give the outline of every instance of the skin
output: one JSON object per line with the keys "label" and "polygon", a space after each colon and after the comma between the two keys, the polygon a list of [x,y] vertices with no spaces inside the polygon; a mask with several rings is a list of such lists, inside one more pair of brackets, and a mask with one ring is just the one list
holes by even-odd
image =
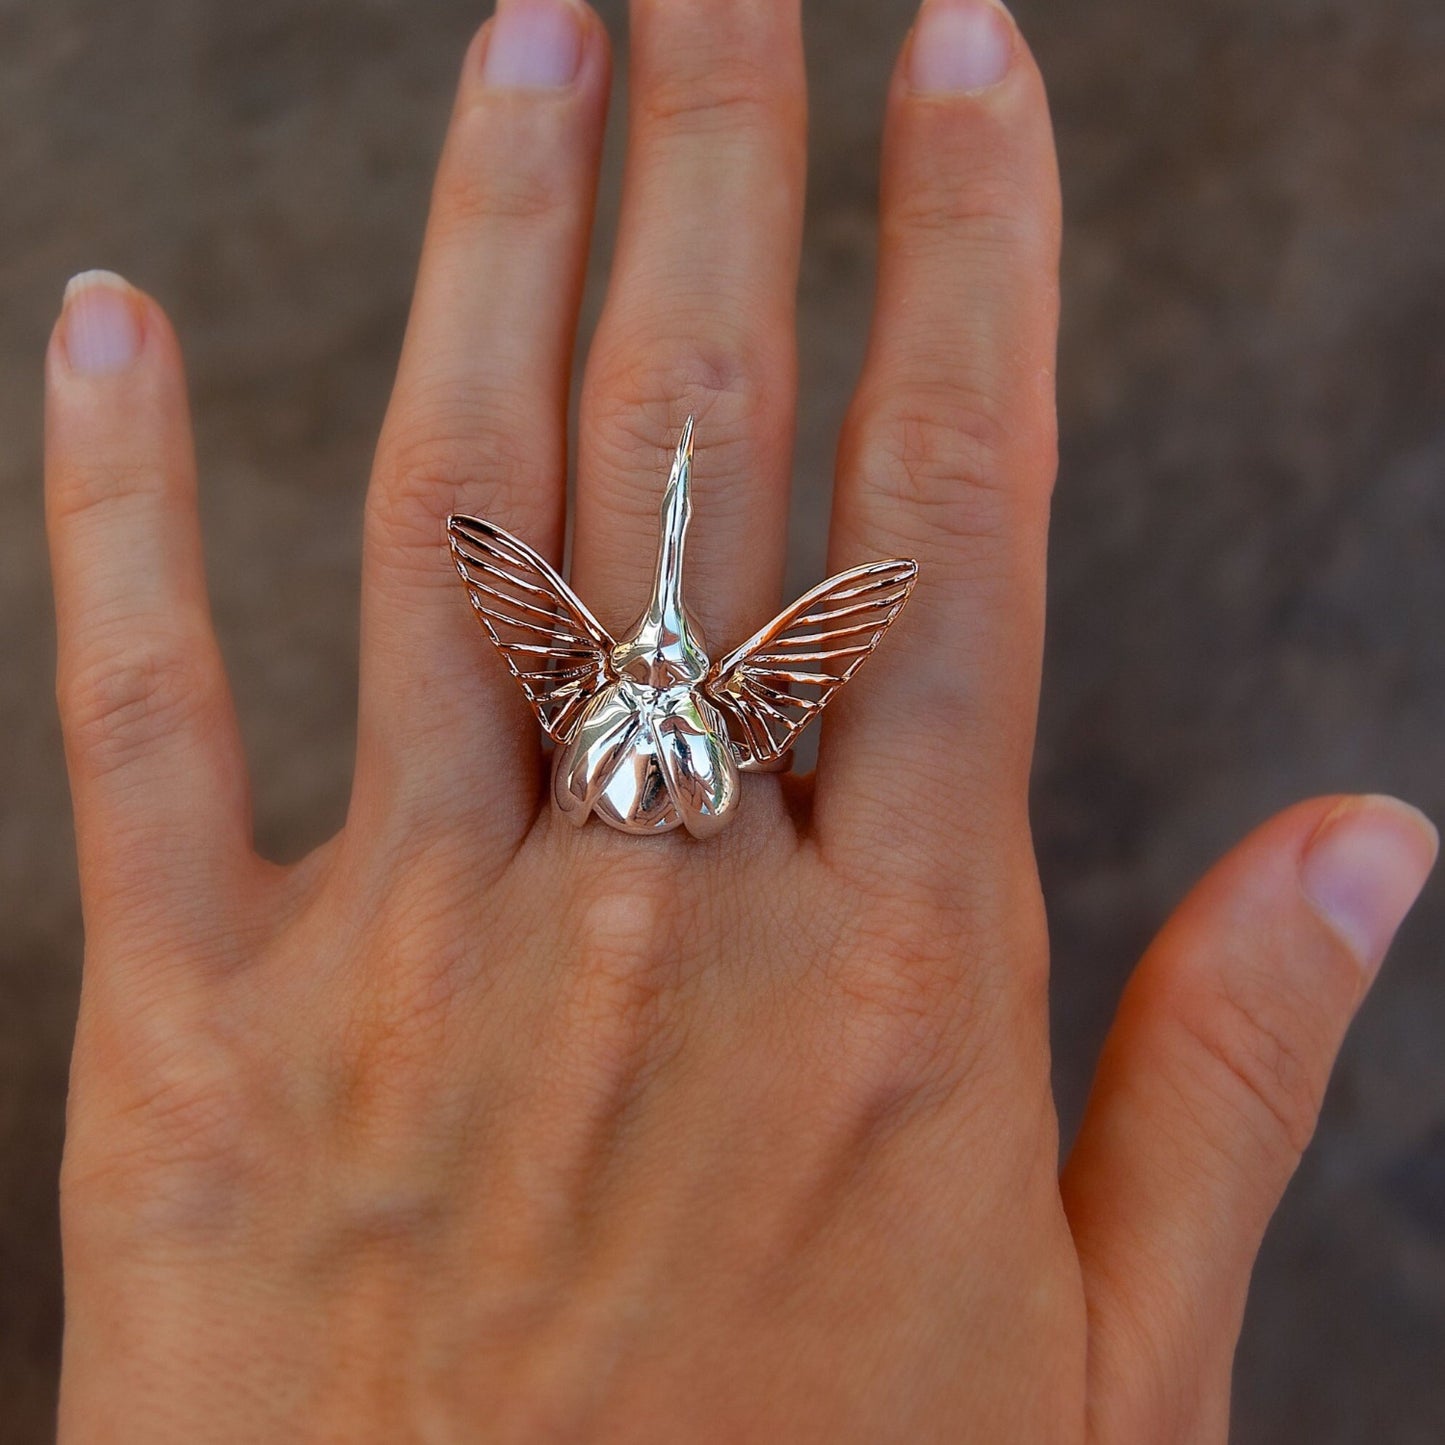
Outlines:
{"label": "skin", "polygon": [[[440,538],[449,511],[489,517],[558,559],[563,535],[566,395],[609,73],[604,27],[581,8],[577,75],[563,86],[502,86],[486,78],[490,22],[468,54],[437,183],[414,309],[366,504],[359,746],[344,830],[299,866],[279,868],[254,855],[241,748],[207,608],[180,351],[156,302],[127,290],[140,350],[122,365],[86,369],[68,306],[49,350],[47,497],[60,635],[58,683],[74,796],[88,942],[62,1183],[67,1310],[61,1441],[1111,1442],[1223,1444],[1233,1352],[1254,1252],[1313,1127],[1339,1040],[1435,851],[1428,824],[1390,800],[1326,798],[1294,806],[1243,841],[1189,896],[1138,967],[1110,1036],[1085,1125],[1060,1177],[1047,1033],[1048,945],[1026,814],[1055,448],[1052,389],[1060,209],[1044,87],[1021,38],[999,82],[968,94],[918,87],[907,43],[888,99],[876,320],[839,451],[830,569],[896,554],[920,559],[920,585],[902,621],[828,714],[815,778],[748,777],[739,821],[708,843],[571,828],[549,808],[537,727],[472,619]],[[699,416],[689,599],[710,639],[742,638],[779,604],[794,402],[793,306],[803,206],[804,84],[797,0],[634,0],[627,178],[615,270],[582,387],[574,584],[606,624],[626,625],[649,588],[660,483],[684,415]],[[1322,906],[1308,868],[1369,834],[1407,863],[1360,877],[1353,912]]]}

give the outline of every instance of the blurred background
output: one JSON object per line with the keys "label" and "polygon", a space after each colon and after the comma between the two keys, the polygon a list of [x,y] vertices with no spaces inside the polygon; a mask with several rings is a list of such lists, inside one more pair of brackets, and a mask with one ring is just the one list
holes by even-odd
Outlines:
{"label": "blurred background", "polygon": [[[1055,1065],[1066,1132],[1074,1126],[1095,1052],[1127,969],[1180,892],[1220,850],[1272,809],[1314,790],[1391,789],[1445,818],[1445,10],[1434,0],[1017,0],[1053,94],[1066,197],[1061,472],[1035,817],[1056,945]],[[55,1189],[81,942],[68,807],[52,701],[52,632],[40,521],[41,354],[66,277],[86,266],[118,268],[158,295],[177,319],[193,373],[213,595],[254,770],[260,844],[274,856],[297,857],[341,821],[351,758],[361,495],[404,319],[430,177],[462,48],[484,13],[475,0],[0,0],[0,1283],[0,1439],[18,1445],[50,1439],[61,1317]],[[1238,1359],[1235,1440],[1243,1445],[1445,1440],[1445,883],[1433,882],[1348,1041],[1318,1136],[1264,1247]],[[802,392],[793,565],[795,591],[820,577],[833,441],[860,358],[871,290],[878,125],[889,64],[910,20],[909,0],[816,0],[807,8],[813,111],[810,213],[801,287]],[[615,105],[586,327],[599,307],[618,187],[621,130]],[[626,81],[623,0],[602,0],[618,46],[620,100]]]}

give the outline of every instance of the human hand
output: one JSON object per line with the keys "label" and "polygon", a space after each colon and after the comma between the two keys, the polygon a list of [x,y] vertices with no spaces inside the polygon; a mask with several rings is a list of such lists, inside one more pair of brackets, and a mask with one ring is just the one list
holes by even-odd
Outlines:
{"label": "human hand", "polygon": [[[1208,874],[1146,954],[1121,1006],[1079,1141],[1059,1181],[1045,1004],[1048,952],[1026,815],[1054,448],[1052,397],[1059,201],[1042,83],[1010,24],[976,5],[933,0],[905,50],[889,100],[876,325],[840,449],[831,565],[915,555],[918,590],[876,657],[828,711],[816,780],[749,776],[739,819],[709,843],[572,829],[550,808],[535,723],[471,618],[440,537],[449,511],[484,515],[559,559],[568,374],[608,81],[603,28],[568,0],[514,0],[469,54],[439,179],[411,324],[367,502],[359,743],[352,805],[342,834],[295,868],[254,857],[240,744],[207,611],[179,351],[159,308],[119,282],[93,277],[72,289],[50,352],[47,491],[60,633],[59,691],[75,800],[88,944],[62,1189],[67,1289],[63,1441],[473,1440],[1223,1442],[1230,1364],[1254,1250],[1311,1129],[1339,1038],[1435,855],[1429,824],[1390,800],[1322,798],[1275,817]],[[794,398],[793,309],[803,196],[803,75],[797,0],[633,0],[631,137],[617,264],[583,386],[573,579],[605,623],[629,622],[648,590],[661,473],[686,413],[699,416],[689,596],[719,651],[767,620],[780,599]]]}

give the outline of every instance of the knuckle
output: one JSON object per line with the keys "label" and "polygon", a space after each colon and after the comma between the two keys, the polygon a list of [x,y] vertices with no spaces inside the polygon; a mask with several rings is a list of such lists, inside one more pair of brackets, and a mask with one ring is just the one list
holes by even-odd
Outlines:
{"label": "knuckle", "polygon": [[647,428],[646,445],[658,445],[649,425],[667,426],[680,398],[700,417],[718,411],[725,423],[737,424],[750,419],[762,411],[773,388],[776,363],[762,344],[744,332],[711,338],[648,335],[650,328],[640,327],[613,337],[598,357],[594,385],[598,395],[608,398],[605,410],[636,429]]}
{"label": "knuckle", "polygon": [[1006,503],[1017,481],[1008,451],[1009,441],[999,408],[984,392],[960,387],[941,392],[897,391],[878,400],[865,400],[848,413],[841,447],[847,469],[858,479],[865,496],[873,497],[895,516],[900,505],[910,513],[927,512],[930,532],[940,527],[946,535],[996,535],[1002,531],[1008,515]]}
{"label": "knuckle", "polygon": [[450,1106],[447,1081],[453,1077],[451,1047],[457,1026],[459,1000],[480,985],[476,963],[467,950],[471,939],[453,904],[428,912],[426,902],[418,901],[390,921],[366,983],[335,1031],[328,1067],[331,1102],[339,1127],[353,1143],[364,1144],[379,1156],[408,1152],[424,1120],[442,1120]]}
{"label": "knuckle", "polygon": [[500,976],[496,966],[515,950],[500,920],[480,946],[471,907],[478,879],[474,849],[455,836],[407,828],[388,846],[388,885],[374,902],[373,949],[323,1051],[322,1079],[330,1110],[348,1140],[394,1160],[406,1155],[429,1120],[443,1128],[470,1105],[455,1086],[475,1045],[474,1025],[485,1013],[484,1001]]}
{"label": "knuckle", "polygon": [[420,392],[407,399],[415,418],[388,436],[380,449],[367,505],[368,523],[378,531],[388,550],[424,550],[430,568],[439,542],[441,522],[452,511],[474,509],[488,515],[507,515],[517,499],[544,496],[560,490],[562,459],[548,457],[549,448],[534,441],[539,429],[509,417],[491,403],[483,406],[446,388],[438,396]]}
{"label": "knuckle", "polygon": [[1180,1009],[1180,1019],[1211,1072],[1220,1096],[1231,1102],[1246,1124],[1257,1130],[1262,1124],[1273,1143],[1291,1164],[1307,1147],[1317,1123],[1324,1083],[1311,1048],[1303,1001],[1292,998],[1262,980],[1220,988],[1198,1006]]}
{"label": "knuckle", "polygon": [[826,965],[826,986],[841,1014],[845,1045],[834,1057],[840,1070],[839,1097],[867,1100],[883,1097],[912,1098],[967,1063],[960,1058],[958,1018],[972,1007],[957,948],[910,910],[877,908],[850,924],[838,940]]}
{"label": "knuckle", "polygon": [[152,1231],[164,1242],[175,1228],[209,1228],[225,1222],[264,1171],[264,1122],[270,1112],[256,1077],[238,1065],[220,1036],[194,1021],[158,1020],[151,1034],[131,1032],[126,1056],[116,1064],[107,1094],[114,1106],[97,1113],[88,1093],[81,1096],[74,1121],[75,1146],[68,1148],[62,1174],[62,1191],[68,1211],[84,1211],[96,1203],[112,1216],[121,1201],[128,1224],[142,1235]]}
{"label": "knuckle", "polygon": [[562,1066],[584,1093],[603,1101],[626,1101],[681,1044],[683,1011],[674,1005],[685,986],[688,964],[675,939],[676,898],[664,871],[646,865],[619,873],[615,869],[579,891],[576,916],[577,944],[560,1015],[559,1042],[568,1059]]}
{"label": "knuckle", "polygon": [[234,1154],[242,1138],[247,1111],[230,1075],[195,1069],[156,1078],[134,1107],[143,1116],[149,1151],[155,1160],[172,1165],[205,1165]]}
{"label": "knuckle", "polygon": [[528,224],[543,220],[557,212],[566,203],[562,190],[547,173],[539,169],[479,175],[471,167],[459,167],[439,182],[438,215],[443,229],[472,231],[497,225]]}
{"label": "knuckle", "polygon": [[785,432],[788,363],[763,342],[743,334],[724,339],[618,337],[608,342],[588,372],[590,430],[597,462],[624,495],[629,479],[635,479],[637,496],[622,498],[622,504],[648,514],[657,507],[655,481],[650,467],[653,459],[673,447],[683,411],[697,417],[701,451],[705,449],[712,470],[730,475],[741,474],[756,462],[760,449],[770,449]]}
{"label": "knuckle", "polygon": [[639,117],[641,123],[692,135],[777,130],[780,106],[777,89],[762,68],[736,61],[701,75],[676,75],[655,79],[638,99]]}
{"label": "knuckle", "polygon": [[215,679],[200,639],[172,636],[124,644],[114,649],[100,648],[94,657],[62,672],[58,690],[60,708],[75,754],[92,774],[99,776],[113,773],[160,742],[199,720],[217,701]]}
{"label": "knuckle", "polygon": [[1012,268],[1018,257],[1040,254],[1049,233],[1036,216],[1034,200],[1009,173],[960,174],[958,165],[949,166],[947,154],[938,159],[938,170],[904,187],[894,196],[883,217],[883,240],[913,244],[935,238],[956,250],[963,248],[984,256],[995,255]]}
{"label": "knuckle", "polygon": [[332,1067],[335,1112],[339,1127],[352,1139],[380,1151],[414,1138],[419,1122],[436,1115],[439,1106],[440,1052],[445,1039],[450,1000],[426,998],[429,987],[436,984],[450,993],[445,967],[432,960],[414,968],[396,958],[387,965],[392,976],[374,978],[368,1003],[357,1007],[338,1030]]}
{"label": "knuckle", "polygon": [[671,444],[680,409],[693,413],[705,430],[709,444],[746,434],[776,407],[782,363],[763,342],[746,333],[717,338],[656,337],[639,327],[607,339],[589,378],[593,413],[606,431],[614,433],[623,451],[653,451]]}
{"label": "knuckle", "polygon": [[498,135],[497,117],[481,106],[457,118],[449,138],[446,160],[438,175],[434,200],[434,219],[442,231],[471,231],[496,224],[529,226],[570,210],[576,205],[575,178],[550,147],[538,146],[535,136]]}
{"label": "knuckle", "polygon": [[1037,1034],[1037,1021],[1047,1015],[1048,939],[1041,893],[1036,883],[989,903],[976,891],[960,892],[954,880],[917,878],[898,887],[840,874],[856,904],[836,918],[809,985],[818,997],[813,1013],[833,1021],[834,1039],[820,1064],[840,1105],[855,1114],[890,1116],[902,1110],[930,1109],[958,1098],[965,1088],[981,1100],[1004,1084],[1000,1061],[1012,1059]]}
{"label": "knuckle", "polygon": [[1057,258],[1062,213],[1056,172],[1047,139],[1046,104],[1040,77],[1036,73],[1039,130],[1019,131],[1016,117],[1010,122],[988,110],[909,93],[897,118],[900,123],[885,159],[885,192],[881,218],[883,237],[916,244],[935,236],[951,248],[976,246],[1000,253],[1001,260],[1012,267],[1019,257],[1032,266]]}
{"label": "knuckle", "polygon": [[[706,0],[680,8],[671,0],[635,0],[634,28],[647,56],[646,75],[636,89],[637,121],[689,134],[758,130],[777,135],[785,109],[802,102],[778,61],[783,48],[779,27],[786,19],[772,0]],[[696,38],[705,32],[710,43],[699,46]]]}
{"label": "knuckle", "polygon": [[121,460],[73,459],[55,473],[48,499],[52,520],[64,524],[94,510],[106,508],[123,499],[159,496],[164,492],[166,479],[155,466]]}

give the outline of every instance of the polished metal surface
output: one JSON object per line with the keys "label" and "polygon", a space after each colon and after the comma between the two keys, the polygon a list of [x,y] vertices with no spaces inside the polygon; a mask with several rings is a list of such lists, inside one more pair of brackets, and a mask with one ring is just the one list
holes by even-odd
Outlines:
{"label": "polished metal surface", "polygon": [[553,797],[562,813],[579,827],[593,814],[620,831],[650,835],[683,826],[696,838],[712,836],[734,816],[741,798],[740,773],[786,769],[797,737],[866,660],[903,607],[917,579],[917,562],[899,559],[864,564],[815,587],[719,662],[711,665],[699,630],[683,602],[683,562],[691,505],[693,418],[687,419],[662,500],[660,544],[651,601],[622,641],[614,640],[555,570],[527,545],[486,521],[454,514],[446,523],[451,553],[481,624],[520,686],[544,730],[558,745],[553,774]]}

